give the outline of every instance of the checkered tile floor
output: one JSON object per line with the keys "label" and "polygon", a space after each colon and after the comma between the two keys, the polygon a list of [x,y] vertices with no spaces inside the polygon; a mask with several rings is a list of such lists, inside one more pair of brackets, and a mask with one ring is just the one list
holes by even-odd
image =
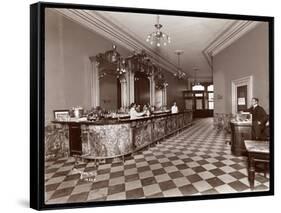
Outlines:
{"label": "checkered tile floor", "polygon": [[[75,160],[73,157],[59,159],[55,161],[47,161],[45,164],[45,200],[47,204],[81,202],[107,200],[138,199],[156,197],[166,197],[241,192],[250,192],[247,174],[246,158],[233,156],[230,151],[230,146],[225,143],[226,139],[223,132],[219,132],[213,129],[211,117],[206,119],[196,120],[192,126],[178,134],[158,143],[154,146],[130,156],[124,161],[105,163],[99,165],[96,178],[94,182],[86,181],[80,179],[80,174],[73,171]],[[257,173],[255,181],[255,191],[264,191],[269,190],[269,179],[264,177],[262,173]],[[79,170],[86,172],[96,171],[94,162],[89,162],[78,166]]]}

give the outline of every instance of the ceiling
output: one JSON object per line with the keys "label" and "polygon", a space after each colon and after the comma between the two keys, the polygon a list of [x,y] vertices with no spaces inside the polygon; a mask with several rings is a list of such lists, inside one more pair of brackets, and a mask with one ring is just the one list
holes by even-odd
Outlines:
{"label": "ceiling", "polygon": [[63,9],[56,9],[61,13],[71,19],[99,33],[117,43],[131,50],[139,51],[143,49],[156,61],[164,68],[168,71],[175,72],[178,65],[178,60],[175,50],[182,50],[185,52],[181,55],[180,62],[180,67],[192,79],[195,74],[195,69],[198,69],[196,76],[203,81],[208,81],[212,80],[212,69],[210,58],[214,49],[218,47],[222,43],[220,39],[226,40],[233,35],[235,31],[242,31],[242,27],[248,26],[250,21],[241,21],[226,19],[222,19],[164,15],[160,15],[160,22],[163,26],[161,30],[171,37],[171,44],[159,47],[153,46],[146,42],[147,35],[155,30],[154,23],[155,25],[157,15],[133,13],[97,11],[85,10]]}
{"label": "ceiling", "polygon": [[115,24],[119,26],[124,30],[142,42],[148,47],[161,54],[161,56],[172,63],[176,66],[178,65],[178,59],[175,53],[176,50],[183,50],[184,52],[180,57],[180,66],[187,74],[194,75],[194,68],[198,68],[197,77],[208,77],[212,76],[211,68],[203,54],[203,50],[221,33],[232,24],[233,20],[202,18],[161,15],[160,22],[163,26],[161,30],[171,37],[171,41],[170,45],[157,47],[146,42],[147,35],[155,30],[154,24],[156,23],[156,15],[144,14],[138,14],[114,12],[99,12],[100,15],[110,20]]}

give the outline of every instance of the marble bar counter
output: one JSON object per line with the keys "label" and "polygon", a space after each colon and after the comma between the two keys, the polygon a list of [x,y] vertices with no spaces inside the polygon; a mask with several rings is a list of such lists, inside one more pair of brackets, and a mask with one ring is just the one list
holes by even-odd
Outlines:
{"label": "marble bar counter", "polygon": [[108,119],[97,121],[53,121],[52,123],[60,126],[61,129],[68,131],[67,137],[68,143],[64,145],[69,147],[69,155],[80,155],[90,159],[100,159],[121,157],[135,152],[183,129],[187,127],[191,124],[193,118],[192,111],[185,111],[174,114],[168,113],[160,113],[155,115],[142,117],[135,119],[126,118],[124,119]]}

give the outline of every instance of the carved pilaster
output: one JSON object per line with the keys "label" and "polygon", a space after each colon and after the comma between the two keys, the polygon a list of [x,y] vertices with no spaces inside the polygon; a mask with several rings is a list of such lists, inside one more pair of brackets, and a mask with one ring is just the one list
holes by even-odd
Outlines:
{"label": "carved pilaster", "polygon": [[135,75],[133,71],[132,70],[132,64],[130,61],[129,66],[129,74],[128,72],[129,78],[128,86],[129,88],[129,105],[134,102],[135,102],[134,91],[134,81]]}
{"label": "carved pilaster", "polygon": [[128,69],[125,75],[126,81],[126,107],[129,107],[130,105],[130,72]]}
{"label": "carved pilaster", "polygon": [[167,106],[167,84],[164,84],[163,91],[163,100],[162,98],[163,102],[162,106]]}
{"label": "carved pilaster", "polygon": [[90,57],[90,58],[92,65],[92,69],[91,86],[91,105],[94,107],[100,106],[100,93],[99,76],[99,63],[97,62],[95,57]]}
{"label": "carved pilaster", "polygon": [[149,77],[150,85],[150,104],[151,106],[155,106],[155,86],[154,75],[151,75],[150,79]]}
{"label": "carved pilaster", "polygon": [[121,89],[121,107],[124,108],[127,106],[127,82],[125,76],[120,79]]}

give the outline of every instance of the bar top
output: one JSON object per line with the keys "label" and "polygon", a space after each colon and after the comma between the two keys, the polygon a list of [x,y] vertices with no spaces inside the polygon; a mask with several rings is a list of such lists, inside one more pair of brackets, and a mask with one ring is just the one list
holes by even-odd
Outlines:
{"label": "bar top", "polygon": [[154,120],[152,119],[162,118],[174,115],[178,115],[186,113],[192,112],[192,110],[188,110],[184,111],[172,114],[173,113],[167,112],[169,113],[165,112],[161,113],[153,114],[150,116],[140,116],[142,117],[132,119],[128,118],[108,118],[102,119],[98,121],[89,121],[85,119],[87,118],[73,119],[75,118],[66,121],[62,121],[56,120],[52,121],[52,123],[67,124],[78,124],[97,125],[105,125],[116,124],[129,123],[139,121]]}

